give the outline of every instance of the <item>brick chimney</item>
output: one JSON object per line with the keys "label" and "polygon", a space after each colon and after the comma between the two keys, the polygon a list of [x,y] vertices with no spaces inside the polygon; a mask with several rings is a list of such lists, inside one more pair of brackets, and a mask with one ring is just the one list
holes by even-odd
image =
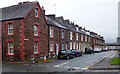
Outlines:
{"label": "brick chimney", "polygon": [[55,20],[55,14],[48,14],[50,15],[46,15],[46,16]]}
{"label": "brick chimney", "polygon": [[64,21],[65,24],[70,24],[70,23],[69,19],[65,20]]}
{"label": "brick chimney", "polygon": [[44,11],[43,12],[45,16],[45,10],[43,6],[40,8]]}
{"label": "brick chimney", "polygon": [[64,19],[63,16],[59,16],[61,17],[56,17],[56,20],[61,23],[64,23]]}

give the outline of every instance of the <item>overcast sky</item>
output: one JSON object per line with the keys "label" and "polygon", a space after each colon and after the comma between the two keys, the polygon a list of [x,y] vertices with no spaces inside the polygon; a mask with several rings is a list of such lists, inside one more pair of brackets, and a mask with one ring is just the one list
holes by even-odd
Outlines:
{"label": "overcast sky", "polygon": [[[28,0],[31,1],[39,1],[40,5],[40,6],[44,6],[46,11],[46,14],[56,14],[56,16],[62,16],[66,19],[70,19],[70,21],[74,22],[80,26],[84,27],[89,30],[93,31],[105,37],[106,42],[115,42],[116,40],[117,35],[118,37],[118,1],[120,0]],[[22,1],[27,1],[25,0],[0,0],[0,8],[9,6],[17,4]]]}

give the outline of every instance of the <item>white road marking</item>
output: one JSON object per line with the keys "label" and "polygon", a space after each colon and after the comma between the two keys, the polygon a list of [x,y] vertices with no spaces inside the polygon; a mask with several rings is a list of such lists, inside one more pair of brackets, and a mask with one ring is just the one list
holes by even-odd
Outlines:
{"label": "white road marking", "polygon": [[116,54],[113,55],[108,58],[113,58]]}
{"label": "white road marking", "polygon": [[80,69],[82,67],[72,67],[75,69]]}
{"label": "white road marking", "polygon": [[53,66],[55,67],[62,67],[64,65],[70,63],[68,62],[64,62],[66,63],[62,63],[58,65]]}
{"label": "white road marking", "polygon": [[63,67],[69,69],[71,67],[67,66],[65,66]]}

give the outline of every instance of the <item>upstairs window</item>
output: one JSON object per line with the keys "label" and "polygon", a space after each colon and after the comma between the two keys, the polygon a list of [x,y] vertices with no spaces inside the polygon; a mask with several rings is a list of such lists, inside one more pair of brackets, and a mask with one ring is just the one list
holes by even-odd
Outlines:
{"label": "upstairs window", "polygon": [[53,27],[50,27],[50,37],[51,37],[55,36],[52,34],[54,34],[53,31]]}
{"label": "upstairs window", "polygon": [[9,55],[13,55],[14,51],[13,53],[13,42],[12,41],[8,41],[8,53]]}
{"label": "upstairs window", "polygon": [[37,8],[35,8],[35,17],[39,17],[39,9]]}
{"label": "upstairs window", "polygon": [[64,39],[64,31],[62,31],[62,39]]}
{"label": "upstairs window", "polygon": [[87,36],[85,36],[85,42],[87,42]]}
{"label": "upstairs window", "polygon": [[78,40],[78,33],[76,33],[76,40]]}
{"label": "upstairs window", "polygon": [[13,35],[13,24],[12,23],[8,23],[8,35]]}
{"label": "upstairs window", "polygon": [[70,32],[70,40],[72,40],[72,32]]}
{"label": "upstairs window", "polygon": [[81,35],[81,41],[83,41],[83,35]]}
{"label": "upstairs window", "polygon": [[76,28],[77,32],[79,30],[77,26]]}
{"label": "upstairs window", "polygon": [[38,36],[38,25],[36,23],[34,26],[34,36]]}
{"label": "upstairs window", "polygon": [[89,42],[91,42],[91,38],[89,36]]}

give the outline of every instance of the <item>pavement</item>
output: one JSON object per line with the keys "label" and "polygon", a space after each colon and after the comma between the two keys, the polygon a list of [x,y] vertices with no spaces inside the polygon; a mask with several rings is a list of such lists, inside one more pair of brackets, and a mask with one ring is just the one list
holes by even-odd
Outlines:
{"label": "pavement", "polygon": [[113,54],[105,57],[102,59],[91,65],[88,69],[93,70],[120,70],[120,65],[110,65],[111,60],[115,57],[118,57],[118,53],[116,52],[117,53],[113,55]]}

